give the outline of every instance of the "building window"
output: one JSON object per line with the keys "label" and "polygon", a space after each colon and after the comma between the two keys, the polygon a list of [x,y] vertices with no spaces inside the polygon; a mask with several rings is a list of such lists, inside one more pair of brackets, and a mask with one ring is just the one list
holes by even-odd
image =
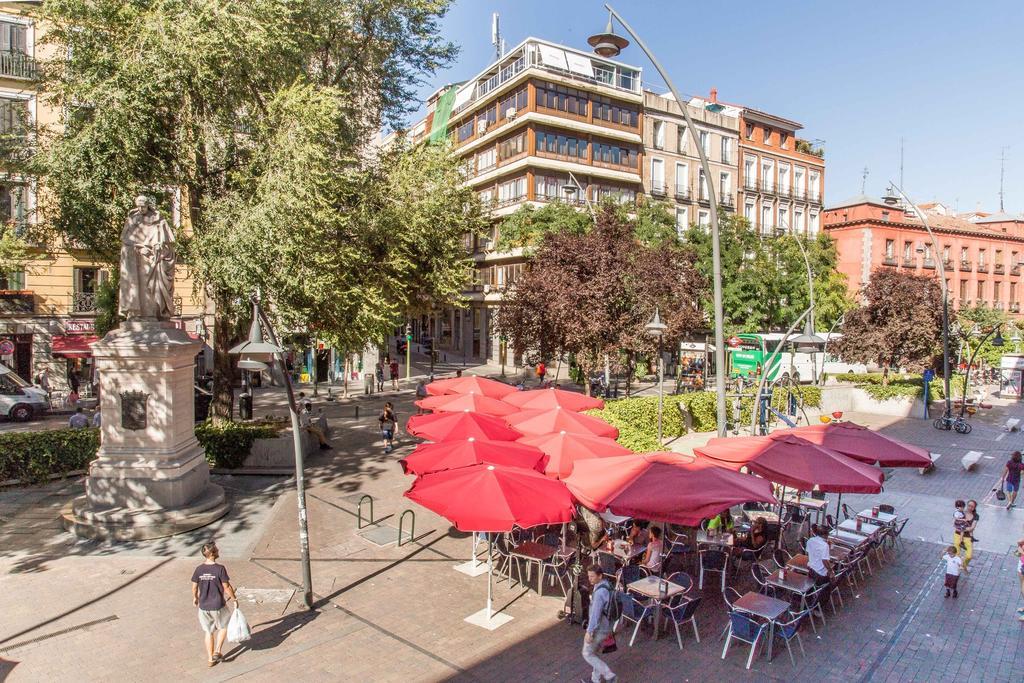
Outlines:
{"label": "building window", "polygon": [[763,204],[761,210],[761,216],[760,225],[762,233],[766,234],[770,232],[773,227],[772,214],[772,206],[769,204]]}
{"label": "building window", "polygon": [[675,169],[675,194],[681,197],[687,197],[689,193],[688,165],[683,163],[677,163]]}
{"label": "building window", "polygon": [[910,263],[913,259],[913,243],[910,241],[904,241],[903,250],[903,259],[905,263]]}
{"label": "building window", "polygon": [[703,169],[699,169],[698,185],[699,197],[700,200],[709,200],[707,182],[704,173]]}
{"label": "building window", "polygon": [[747,123],[745,126],[745,135],[748,140],[752,140],[754,136],[754,128],[753,124]]}
{"label": "building window", "polygon": [[731,178],[731,174],[727,172],[721,172],[720,176],[719,199],[723,199],[731,197],[732,193]]}
{"label": "building window", "polygon": [[29,116],[28,101],[24,99],[0,98],[0,135],[19,137],[25,136],[28,126]]}
{"label": "building window", "polygon": [[507,204],[522,200],[525,196],[526,192],[526,177],[521,177],[498,185],[498,199],[499,205]]}
{"label": "building window", "polygon": [[747,189],[753,190],[757,188],[756,169],[756,157],[746,156],[744,159],[744,187]]}
{"label": "building window", "polygon": [[16,291],[25,289],[25,271],[10,271],[6,273],[0,273],[0,290],[11,290]]}
{"label": "building window", "polygon": [[601,97],[594,97],[593,102],[593,118],[599,119],[620,125],[634,128],[638,126],[638,110],[627,106],[614,103],[609,99]]}
{"label": "building window", "polygon": [[16,234],[20,232],[26,221],[28,194],[27,186],[14,183],[0,183],[0,224],[14,226]]}
{"label": "building window", "polygon": [[701,209],[698,213],[698,225],[703,228],[707,228],[710,224],[710,212]]}
{"label": "building window", "polygon": [[999,304],[1001,301],[1001,282],[995,281],[993,284],[993,299],[994,303]]}
{"label": "building window", "polygon": [[563,199],[563,192],[562,188],[568,186],[575,187],[567,179],[548,176],[538,175],[535,179],[535,197],[539,200],[556,200]]}
{"label": "building window", "polygon": [[498,144],[497,156],[499,161],[504,161],[522,154],[526,151],[526,131],[521,133],[503,141]]}
{"label": "building window", "polygon": [[606,198],[610,198],[621,204],[633,204],[636,200],[636,194],[635,190],[621,187],[598,185],[592,185],[593,191],[593,200],[597,202],[601,201]]}
{"label": "building window", "polygon": [[662,159],[653,158],[651,161],[651,175],[650,179],[652,192],[662,194],[666,193],[664,170],[664,163]]}
{"label": "building window", "polygon": [[816,211],[811,211],[809,214],[809,219],[808,234],[813,237],[817,235],[819,231],[819,213]]}
{"label": "building window", "polygon": [[756,220],[755,211],[755,204],[752,202],[746,202],[744,208],[744,216],[751,226],[755,225]]}
{"label": "building window", "polygon": [[17,52],[23,54],[27,54],[27,29],[26,25],[9,22],[0,22],[0,52]]}
{"label": "building window", "polygon": [[665,122],[656,120],[653,124],[653,147],[658,150],[665,150]]}
{"label": "building window", "polygon": [[790,177],[789,179],[790,168],[789,164],[780,162],[778,168],[778,184],[780,192],[788,193],[790,186]]}
{"label": "building window", "polygon": [[780,133],[780,141],[779,146],[783,149],[787,149],[789,135],[786,133]]}
{"label": "building window", "polygon": [[469,120],[457,128],[457,137],[459,143],[464,142],[473,136],[474,132],[474,119]]}
{"label": "building window", "polygon": [[774,161],[767,159],[762,159],[761,170],[761,179],[762,187],[767,191],[772,191],[774,187]]}
{"label": "building window", "polygon": [[595,142],[593,145],[593,163],[597,163],[628,167],[630,169],[636,171],[638,159],[638,154],[635,149],[622,147],[615,145]]}
{"label": "building window", "polygon": [[[588,116],[589,97],[587,93],[561,86],[546,84],[536,88],[537,107],[559,111],[583,117]],[[595,116],[597,114],[595,105]]]}
{"label": "building window", "polygon": [[797,165],[794,169],[793,185],[796,196],[801,199],[805,196],[805,177],[806,169]]}
{"label": "building window", "polygon": [[960,260],[963,265],[969,263],[969,251],[968,247],[961,247],[960,256]]}
{"label": "building window", "polygon": [[706,131],[699,131],[699,136],[700,144],[706,158],[710,159],[710,133]]}
{"label": "building window", "polygon": [[968,297],[968,280],[960,280],[959,291],[959,298],[962,306]]}
{"label": "building window", "polygon": [[1018,252],[1014,250],[1011,254],[1011,259],[1010,268],[1019,268],[1020,264],[1018,257]]}
{"label": "building window", "polygon": [[943,248],[943,260],[944,264],[949,264],[951,261],[951,246],[947,244]]}
{"label": "building window", "polygon": [[820,172],[813,170],[809,172],[808,183],[808,193],[811,200],[818,201],[820,197]]}
{"label": "building window", "polygon": [[778,210],[778,223],[780,228],[787,231],[791,231],[792,227],[789,223],[788,214],[788,207],[780,206]]}
{"label": "building window", "polygon": [[984,305],[984,281],[978,281],[976,291],[977,295],[975,304],[978,306]]}
{"label": "building window", "polygon": [[477,173],[482,173],[494,168],[496,165],[496,151],[494,147],[477,153],[476,162],[476,169]]}
{"label": "building window", "polygon": [[1009,287],[1009,303],[1013,304],[1017,303],[1017,282],[1010,282]]}
{"label": "building window", "polygon": [[887,239],[885,243],[885,258],[888,260],[895,258],[895,240],[891,239]]}
{"label": "building window", "polygon": [[676,223],[677,233],[681,238],[689,227],[688,216],[688,207],[677,207],[675,215]]}
{"label": "building window", "polygon": [[979,268],[985,266],[986,262],[986,249],[979,249],[978,254],[978,264]]}
{"label": "building window", "polygon": [[762,132],[763,138],[763,144],[767,145],[771,145],[771,128],[765,127]]}
{"label": "building window", "polygon": [[[544,155],[553,155],[568,158],[572,160],[587,158],[589,142],[561,134],[539,131],[535,134],[535,146],[538,153]],[[613,155],[609,154],[609,159]],[[620,155],[615,155],[617,159]]]}
{"label": "building window", "polygon": [[993,264],[997,267],[1004,265],[1003,260],[1003,253],[1001,249],[996,249],[995,251]]}
{"label": "building window", "polygon": [[724,136],[721,139],[721,161],[725,164],[732,164],[732,139]]}
{"label": "building window", "polygon": [[499,101],[498,110],[499,120],[504,120],[511,114],[524,110],[528,104],[528,95],[526,87]]}
{"label": "building window", "polygon": [[794,231],[801,233],[805,231],[804,218],[804,214],[803,210],[798,208],[794,210],[794,219],[793,224]]}
{"label": "building window", "polygon": [[688,154],[688,130],[685,125],[680,125],[678,128],[677,136],[678,154]]}

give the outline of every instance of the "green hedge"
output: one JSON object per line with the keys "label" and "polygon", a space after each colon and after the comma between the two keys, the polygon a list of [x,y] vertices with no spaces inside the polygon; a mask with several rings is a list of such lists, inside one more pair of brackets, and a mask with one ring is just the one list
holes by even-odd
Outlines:
{"label": "green hedge", "polygon": [[280,432],[280,427],[263,424],[249,424],[230,422],[221,425],[206,421],[195,428],[196,437],[205,450],[206,458],[211,467],[230,469],[240,467],[248,455],[255,440],[262,438],[273,438]]}
{"label": "green hedge", "polygon": [[66,429],[0,434],[0,482],[15,479],[25,483],[39,483],[45,481],[52,474],[64,474],[78,470],[84,470],[96,456],[100,441],[99,429]]}
{"label": "green hedge", "polygon": [[[908,398],[915,399],[921,396],[923,392],[923,379],[921,374],[912,373],[904,374],[890,373],[888,385],[882,385],[883,377],[882,373],[867,373],[855,374],[836,375],[838,381],[851,383],[862,389],[872,398],[877,401],[894,400],[900,398]],[[930,383],[929,396],[930,400],[945,400],[944,384],[940,376]],[[965,376],[957,374],[950,378],[951,391],[954,398],[962,396],[965,380]]]}

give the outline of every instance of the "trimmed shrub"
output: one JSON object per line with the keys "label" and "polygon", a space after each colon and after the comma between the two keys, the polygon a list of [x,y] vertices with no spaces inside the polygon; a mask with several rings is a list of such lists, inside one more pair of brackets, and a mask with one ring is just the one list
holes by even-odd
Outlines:
{"label": "trimmed shrub", "polygon": [[0,434],[0,481],[18,480],[24,483],[39,483],[45,481],[53,474],[64,474],[78,470],[84,470],[96,456],[100,443],[99,429],[66,429]]}
{"label": "trimmed shrub", "polygon": [[248,455],[255,440],[263,438],[275,438],[280,430],[279,426],[263,424],[247,424],[231,422],[220,424],[206,422],[196,426],[195,432],[198,440],[205,450],[206,458],[211,467],[230,469],[240,467]]}

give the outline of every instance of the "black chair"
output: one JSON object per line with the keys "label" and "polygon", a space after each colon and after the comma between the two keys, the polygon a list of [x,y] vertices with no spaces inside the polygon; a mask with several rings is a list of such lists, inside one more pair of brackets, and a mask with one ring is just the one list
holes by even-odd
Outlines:
{"label": "black chair", "polygon": [[754,579],[758,586],[759,592],[769,595],[773,595],[774,591],[774,587],[769,584],[768,581],[770,574],[764,566],[758,563],[751,564],[751,572]]}
{"label": "black chair", "polygon": [[684,588],[682,595],[684,595],[692,590],[694,583],[692,577],[687,573],[683,571],[677,571],[668,576],[668,581],[676,584]]}
{"label": "black chair", "polygon": [[886,504],[879,504],[878,507],[880,512],[888,514],[895,514],[895,510],[894,506]]}
{"label": "black chair", "polygon": [[598,551],[596,554],[596,562],[601,568],[605,575],[611,576],[617,574],[621,565],[619,558],[612,553],[605,551]]}
{"label": "black chair", "polygon": [[726,583],[726,574],[728,569],[729,553],[719,549],[709,548],[704,548],[699,551],[699,574],[698,585],[699,589],[703,589],[705,571],[711,573],[717,572],[721,574],[721,588],[725,591]]}
{"label": "black chair", "polygon": [[909,519],[905,519],[901,520],[897,520],[895,530],[893,534],[892,546],[894,550],[898,542],[901,548],[905,548],[905,544],[902,538],[903,531]]}
{"label": "black chair", "polygon": [[792,559],[792,555],[787,551],[781,548],[776,548],[772,554],[772,558],[777,567],[780,568],[786,567]]}
{"label": "black chair", "polygon": [[642,567],[638,565],[624,565],[619,573],[617,589],[625,591],[629,584],[642,579],[648,576],[648,572]]}
{"label": "black chair", "polygon": [[696,642],[700,642],[698,627],[695,617],[696,612],[699,607],[701,600],[701,596],[697,596],[690,598],[681,596],[675,596],[669,604],[668,613],[675,628],[679,648],[682,649],[682,640],[680,626],[691,622]]}
{"label": "black chair", "polygon": [[841,510],[845,521],[855,516],[851,513],[846,503],[841,504]]}

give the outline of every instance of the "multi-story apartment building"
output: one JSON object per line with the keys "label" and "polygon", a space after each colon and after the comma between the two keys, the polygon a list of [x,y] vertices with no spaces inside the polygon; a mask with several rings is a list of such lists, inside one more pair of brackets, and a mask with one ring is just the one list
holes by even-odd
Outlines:
{"label": "multi-story apartment building", "polygon": [[692,98],[690,105],[736,112],[738,117],[738,187],[737,210],[762,234],[772,234],[777,231],[813,235],[819,233],[824,191],[825,162],[823,150],[809,141],[798,138],[795,134],[804,127],[795,121],[740,105],[727,105],[718,101],[717,91],[713,88],[708,99]]}
{"label": "multi-story apartment building", "polygon": [[[555,199],[581,205],[611,196],[631,203],[643,189],[643,98],[640,69],[535,38],[528,38],[473,78],[452,89],[441,89],[428,101],[429,115],[409,131],[414,140],[447,129],[457,154],[464,159],[468,182],[491,208],[494,219],[506,217],[527,202],[538,206]],[[502,292],[523,269],[522,251],[500,252],[492,249],[498,237],[498,220],[489,236],[466,244],[477,264],[476,279],[467,293],[471,305],[467,308],[445,308],[413,321],[413,336],[431,335],[439,351],[449,356],[512,362],[494,328],[494,313]]]}
{"label": "multi-story apartment building", "polygon": [[677,228],[681,232],[694,223],[704,226],[710,224],[710,199],[704,174],[699,161],[697,145],[701,145],[709,162],[717,200],[721,209],[734,210],[736,206],[739,111],[734,107],[709,107],[687,104],[689,114],[697,130],[689,131],[679,105],[670,95],[662,97],[647,90],[644,94],[644,147],[646,162],[644,177],[644,191],[653,198],[669,202],[675,215]]}
{"label": "multi-story apartment building", "polygon": [[940,258],[945,274],[951,306],[958,308],[982,306],[1004,310],[1015,316],[1019,315],[1024,298],[1024,284],[1021,276],[1024,263],[1024,217],[1001,214],[982,216],[972,222],[946,212],[940,205],[921,205],[942,252],[936,253],[926,230],[915,214],[909,214],[897,198],[859,196],[830,206],[823,213],[823,228],[835,242],[838,254],[837,268],[846,275],[850,292],[855,296],[877,268],[897,268],[920,275],[938,275]]}
{"label": "multi-story apartment building", "polygon": [[[0,360],[28,381],[43,368],[49,369],[51,385],[58,390],[64,386],[71,367],[83,378],[82,387],[87,391],[92,368],[89,342],[95,341],[94,327],[98,286],[109,276],[109,265],[96,260],[91,254],[72,245],[32,246],[29,261],[15,272],[0,272]],[[23,136],[25,146],[32,146],[38,128],[58,124],[60,112],[48,105],[33,88],[37,58],[44,58],[41,41],[46,28],[26,13],[25,3],[0,2],[0,134]],[[41,219],[36,197],[45,179],[31,179],[0,172],[0,228],[22,234],[30,223]],[[193,281],[179,268],[176,281],[179,315],[176,323],[194,333],[205,335],[208,327],[202,323],[204,302],[193,296]],[[178,193],[167,192],[175,229],[188,229],[182,222]]]}

